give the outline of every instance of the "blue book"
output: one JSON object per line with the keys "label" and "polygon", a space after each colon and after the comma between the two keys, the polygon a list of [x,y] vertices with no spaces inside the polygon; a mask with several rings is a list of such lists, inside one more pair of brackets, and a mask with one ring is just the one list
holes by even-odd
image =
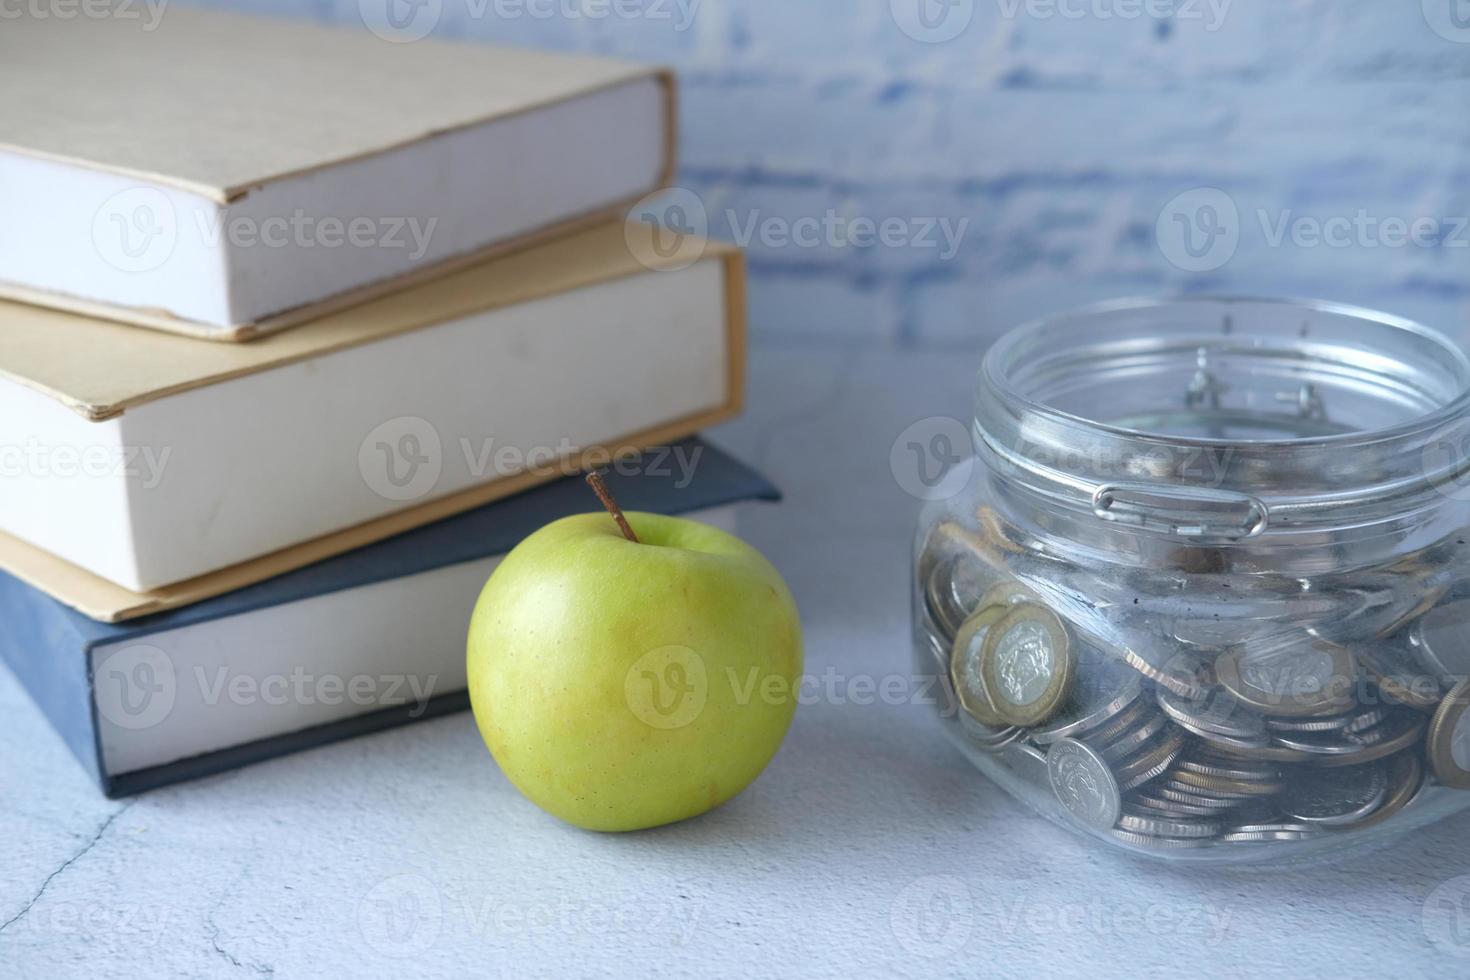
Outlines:
{"label": "blue book", "polygon": [[[73,753],[109,797],[122,796],[466,707],[465,640],[473,604],[496,562],[525,536],[556,518],[597,509],[596,499],[580,477],[568,478],[196,605],[116,624],[93,621],[11,576],[0,572],[0,654]],[[777,500],[778,492],[762,476],[697,438],[613,467],[605,478],[624,509],[685,515],[733,529],[733,505],[748,500]]]}

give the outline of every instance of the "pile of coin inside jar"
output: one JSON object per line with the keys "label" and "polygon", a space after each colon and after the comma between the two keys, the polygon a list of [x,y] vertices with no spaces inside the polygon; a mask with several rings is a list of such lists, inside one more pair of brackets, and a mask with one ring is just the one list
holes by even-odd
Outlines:
{"label": "pile of coin inside jar", "polygon": [[932,658],[966,743],[1004,760],[1005,767],[1050,790],[1061,810],[1083,826],[1128,846],[1154,851],[1297,842],[1367,830],[1397,816],[1438,788],[1470,790],[1470,636],[1455,642],[1424,628],[1450,596],[1443,589],[1379,626],[1372,640],[1356,646],[1293,631],[1290,643],[1249,635],[1249,626],[1218,621],[1191,642],[1143,653],[1058,614],[1060,590],[1024,585],[1010,567],[1025,550],[1007,540],[991,510],[981,507],[978,531],[951,520],[937,525],[921,548],[916,615],[922,659]]}

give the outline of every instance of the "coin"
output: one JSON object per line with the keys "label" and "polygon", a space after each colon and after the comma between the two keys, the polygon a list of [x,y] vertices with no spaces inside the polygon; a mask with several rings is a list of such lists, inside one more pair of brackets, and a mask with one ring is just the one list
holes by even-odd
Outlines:
{"label": "coin", "polygon": [[1366,673],[1386,699],[1396,704],[1424,711],[1433,711],[1440,703],[1444,691],[1438,680],[1409,663],[1395,652],[1387,649],[1376,649],[1371,652],[1359,651],[1356,657]]}
{"label": "coin", "polygon": [[1429,761],[1434,774],[1443,785],[1456,789],[1470,789],[1470,709],[1470,679],[1457,683],[1436,710],[1430,724],[1427,739]]}
{"label": "coin", "polygon": [[1121,791],[1117,780],[1107,763],[1097,752],[1082,742],[1069,738],[1063,738],[1050,746],[1047,755],[1048,776],[1053,791],[1066,810],[1084,824],[1101,829],[1113,828],[1121,812]]}
{"label": "coin", "polygon": [[1193,819],[1171,819],[1134,808],[1124,808],[1117,823],[1120,829],[1157,837],[1195,838],[1216,836],[1223,826],[1217,821]]}
{"label": "coin", "polygon": [[985,684],[985,676],[982,668],[984,643],[990,628],[1004,616],[1006,611],[1003,607],[993,606],[981,610],[964,620],[955,637],[950,657],[950,675],[961,706],[965,713],[983,724],[995,727],[1009,727],[996,710]]}
{"label": "coin", "polygon": [[1278,641],[1267,645],[1245,648],[1238,647],[1220,655],[1215,662],[1215,678],[1236,700],[1266,715],[1292,717],[1339,713],[1352,705],[1356,671],[1352,655],[1343,647],[1321,641],[1304,644]]}
{"label": "coin", "polygon": [[980,597],[979,606],[999,605],[1006,606],[1022,602],[1040,603],[1040,599],[1035,592],[1018,581],[1012,580],[1007,580],[991,587]]}
{"label": "coin", "polygon": [[1049,608],[1023,600],[1010,607],[1003,617],[987,631],[982,647],[980,666],[985,691],[996,714],[1008,724],[1032,727],[1056,715],[1071,688],[1076,662],[1067,628]]}
{"label": "coin", "polygon": [[1277,829],[1241,830],[1226,832],[1216,839],[1223,843],[1261,843],[1306,841],[1322,836],[1322,831],[1303,830],[1283,828]]}
{"label": "coin", "polygon": [[1161,708],[1181,727],[1203,737],[1217,734],[1251,744],[1267,744],[1267,733],[1264,716],[1241,705],[1222,690],[1216,688],[1205,700],[1197,701],[1181,697],[1173,692],[1161,687],[1156,691],[1156,698]]}
{"label": "coin", "polygon": [[1410,650],[1424,667],[1445,682],[1453,684],[1470,676],[1470,607],[1470,600],[1463,599],[1439,605],[1416,623],[1408,633],[1408,642]]}
{"label": "coin", "polygon": [[949,568],[948,596],[950,608],[959,614],[961,621],[977,610],[989,604],[983,600],[983,596],[994,579],[993,573],[980,568],[976,562],[957,556]]}
{"label": "coin", "polygon": [[1157,666],[1132,649],[1125,649],[1123,656],[1123,661],[1149,679],[1183,697],[1195,700],[1203,700],[1208,694],[1213,682],[1209,662],[1199,655],[1188,653],[1177,653],[1172,655],[1162,664]]}
{"label": "coin", "polygon": [[1310,834],[1315,835],[1321,833],[1321,828],[1300,822],[1292,821],[1271,821],[1273,822],[1243,823],[1226,828],[1229,832],[1240,833],[1266,833],[1277,832]]}
{"label": "coin", "polygon": [[1171,850],[1178,849],[1190,849],[1210,846],[1211,840],[1202,838],[1181,838],[1161,837],[1120,829],[1110,831],[1114,837],[1126,844],[1142,848]]}
{"label": "coin", "polygon": [[1423,716],[1411,711],[1398,711],[1377,727],[1360,733],[1345,734],[1344,738],[1358,742],[1362,747],[1356,754],[1335,753],[1320,755],[1313,758],[1312,765],[1334,767],[1361,764],[1388,757],[1418,743],[1424,735],[1428,722]]}
{"label": "coin", "polygon": [[1388,768],[1379,761],[1367,764],[1330,769],[1295,773],[1279,800],[1282,811],[1289,818],[1308,823],[1333,826],[1357,823],[1372,815],[1383,803],[1389,792]]}
{"label": "coin", "polygon": [[1004,522],[993,508],[987,505],[982,505],[975,511],[981,537],[994,548],[1006,553],[1017,554],[1022,552],[1023,548],[1012,539],[1007,532]]}
{"label": "coin", "polygon": [[936,563],[925,582],[924,595],[928,612],[944,637],[951,640],[956,636],[965,618],[965,612],[956,605],[951,588],[954,568],[958,559],[952,556]]}
{"label": "coin", "polygon": [[1171,803],[1196,807],[1215,812],[1230,810],[1243,804],[1249,798],[1240,796],[1206,795],[1204,790],[1170,779],[1150,787],[1150,792],[1156,794]]}
{"label": "coin", "polygon": [[1260,745],[1232,744],[1217,742],[1212,745],[1222,754],[1250,760],[1284,763],[1294,763],[1311,762],[1315,758],[1312,754],[1274,744]]}
{"label": "coin", "polygon": [[1143,723],[1109,741],[1087,739],[1088,744],[1098,747],[1104,758],[1113,763],[1120,762],[1139,750],[1169,725],[1169,720],[1161,714],[1155,713],[1150,717],[1146,718]]}
{"label": "coin", "polygon": [[1128,762],[1117,769],[1117,780],[1124,791],[1132,790],[1149,782],[1164,774],[1183,751],[1187,741],[1185,735],[1176,728],[1165,732],[1155,743],[1142,750]]}
{"label": "coin", "polygon": [[1049,779],[1046,753],[1025,741],[1018,741],[1004,753],[1003,760],[1013,769],[1035,783],[1045,784]]}
{"label": "coin", "polygon": [[1050,744],[1064,738],[1079,737],[1105,724],[1135,702],[1143,690],[1142,679],[1137,673],[1109,662],[1078,674],[1069,696],[1055,717],[1032,732],[1032,738],[1039,744]]}
{"label": "coin", "polygon": [[1021,739],[1026,731],[1020,727],[996,728],[978,723],[968,715],[961,715],[961,727],[971,742],[986,751],[996,753],[1000,752]]}
{"label": "coin", "polygon": [[1335,826],[1329,828],[1338,831],[1361,830],[1382,822],[1406,808],[1416,799],[1424,784],[1424,768],[1415,752],[1401,752],[1387,759],[1389,790],[1385,800],[1379,808],[1364,818],[1351,824]]}
{"label": "coin", "polygon": [[1095,747],[1100,748],[1127,732],[1132,730],[1147,722],[1152,717],[1163,717],[1147,698],[1135,698],[1133,703],[1108,721],[1079,736],[1082,740]]}
{"label": "coin", "polygon": [[1208,775],[1188,770],[1177,770],[1172,777],[1180,783],[1193,786],[1209,794],[1222,795],[1257,796],[1272,796],[1282,791],[1287,783],[1281,780],[1272,781],[1252,779],[1248,780],[1234,779]]}
{"label": "coin", "polygon": [[1267,725],[1272,731],[1293,732],[1357,732],[1377,725],[1387,717],[1388,713],[1387,709],[1380,707],[1359,710],[1331,716],[1300,718],[1267,718]]}
{"label": "coin", "polygon": [[1341,729],[1344,733],[1353,734],[1362,732],[1379,725],[1389,717],[1388,709],[1379,707],[1367,709],[1351,717],[1348,723]]}
{"label": "coin", "polygon": [[1226,759],[1218,760],[1214,757],[1203,753],[1197,753],[1193,756],[1181,759],[1177,767],[1182,771],[1188,771],[1214,778],[1252,782],[1273,782],[1279,780],[1282,771],[1276,765],[1259,763],[1253,764]]}
{"label": "coin", "polygon": [[1186,816],[1213,817],[1229,810],[1233,804],[1219,807],[1215,807],[1169,798],[1161,793],[1157,795],[1140,791],[1125,799],[1125,804],[1144,808],[1152,812],[1167,816]]}

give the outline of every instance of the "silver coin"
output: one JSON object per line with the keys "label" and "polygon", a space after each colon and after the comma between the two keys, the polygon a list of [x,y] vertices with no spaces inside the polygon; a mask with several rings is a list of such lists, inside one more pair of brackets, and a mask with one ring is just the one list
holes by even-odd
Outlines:
{"label": "silver coin", "polygon": [[1120,829],[1111,830],[1113,837],[1126,844],[1141,848],[1164,850],[1191,849],[1210,846],[1211,840],[1204,838],[1181,838],[1161,837]]}
{"label": "silver coin", "polygon": [[1408,635],[1408,645],[1411,652],[1423,667],[1434,674],[1445,684],[1452,685],[1470,675],[1470,598],[1440,604],[1413,625]]}
{"label": "silver coin", "polygon": [[1296,763],[1313,762],[1316,758],[1312,754],[1285,747],[1274,743],[1265,745],[1237,743],[1233,744],[1221,741],[1217,741],[1211,744],[1222,754],[1254,761],[1266,761],[1280,763]]}
{"label": "silver coin", "polygon": [[1274,744],[1312,755],[1349,755],[1361,752],[1364,747],[1364,741],[1345,738],[1339,733],[1293,733],[1279,732],[1274,735]]}
{"label": "silver coin", "polygon": [[1378,761],[1364,765],[1295,773],[1278,800],[1282,810],[1289,818],[1307,823],[1329,826],[1352,824],[1367,818],[1383,804],[1390,788],[1387,767]]}
{"label": "silver coin", "polygon": [[1228,801],[1236,803],[1243,803],[1260,795],[1253,793],[1235,792],[1227,788],[1221,788],[1213,783],[1209,778],[1192,775],[1185,778],[1196,778],[1197,782],[1191,782],[1178,778],[1185,773],[1177,770],[1170,774],[1168,779],[1159,785],[1160,791],[1168,788],[1171,792],[1192,793],[1197,797],[1214,801]]}
{"label": "silver coin", "polygon": [[996,728],[978,722],[966,713],[960,712],[961,728],[970,741],[986,751],[999,752],[1017,741],[1025,734],[1025,730],[1016,726]]}
{"label": "silver coin", "polygon": [[1112,663],[1092,665],[1091,670],[1079,668],[1069,695],[1056,716],[1043,726],[1034,730],[1031,737],[1039,744],[1050,744],[1065,738],[1077,737],[1101,726],[1129,707],[1143,692],[1143,679],[1135,672]]}
{"label": "silver coin", "polygon": [[1418,742],[1429,725],[1425,716],[1413,711],[1401,710],[1392,714],[1378,726],[1360,733],[1343,734],[1339,737],[1303,734],[1292,736],[1290,745],[1279,732],[1276,739],[1289,747],[1311,753],[1313,764],[1323,766],[1344,766],[1365,763],[1392,755]]}
{"label": "silver coin", "polygon": [[1272,731],[1291,732],[1348,732],[1357,731],[1376,725],[1386,717],[1387,711],[1382,708],[1370,708],[1362,711],[1319,717],[1291,718],[1267,718],[1267,725]]}
{"label": "silver coin", "polygon": [[1095,747],[1100,747],[1160,714],[1148,698],[1139,697],[1124,710],[1105,723],[1077,737]]}
{"label": "silver coin", "polygon": [[1187,743],[1186,737],[1176,728],[1165,732],[1155,744],[1142,750],[1129,762],[1118,769],[1117,777],[1121,787],[1125,792],[1146,784],[1163,775],[1184,750]]}
{"label": "silver coin", "polygon": [[1050,745],[1047,754],[1047,764],[1050,783],[1055,794],[1067,811],[1084,824],[1101,829],[1112,828],[1117,822],[1121,809],[1121,790],[1114,773],[1100,754],[1082,742],[1069,738],[1064,738]]}
{"label": "silver coin", "polygon": [[1120,815],[1118,826],[1122,829],[1157,837],[1194,838],[1215,836],[1222,830],[1222,824],[1217,821],[1190,819],[1168,819],[1136,809],[1125,809]]}
{"label": "silver coin", "polygon": [[1266,744],[1268,735],[1264,716],[1240,704],[1222,690],[1216,689],[1203,701],[1196,701],[1181,697],[1173,692],[1161,687],[1156,691],[1156,698],[1160,706],[1176,723],[1190,731],[1206,737],[1216,734],[1235,740],[1251,744]]}
{"label": "silver coin", "polygon": [[1212,684],[1212,674],[1208,661],[1200,655],[1187,652],[1176,652],[1160,662],[1156,662],[1131,649],[1126,649],[1123,655],[1123,662],[1156,683],[1165,687],[1185,698],[1201,700],[1207,696]]}
{"label": "silver coin", "polygon": [[1189,757],[1181,759],[1178,764],[1179,769],[1217,778],[1250,782],[1262,781],[1269,782],[1278,780],[1282,774],[1278,766],[1268,763],[1255,763],[1221,759],[1202,753],[1197,753]]}
{"label": "silver coin", "polygon": [[1273,822],[1241,823],[1226,828],[1229,833],[1266,833],[1279,832],[1313,834],[1322,834],[1321,828],[1305,823],[1294,821],[1271,821]]}
{"label": "silver coin", "polygon": [[1355,734],[1379,725],[1389,717],[1389,709],[1381,708],[1371,708],[1353,716],[1347,725],[1341,729],[1344,733]]}
{"label": "silver coin", "polygon": [[1211,812],[1227,811],[1243,805],[1249,797],[1228,797],[1221,795],[1210,795],[1194,787],[1169,781],[1165,781],[1150,787],[1150,792],[1173,804],[1198,808]]}
{"label": "silver coin", "polygon": [[952,642],[967,614],[955,601],[951,588],[953,572],[958,562],[956,555],[936,562],[925,583],[924,592],[928,612],[946,640]]}
{"label": "silver coin", "polygon": [[1402,652],[1385,646],[1381,646],[1371,650],[1358,650],[1357,660],[1384,698],[1390,702],[1424,711],[1432,711],[1437,707],[1444,692],[1440,679],[1427,672]]}
{"label": "silver coin", "polygon": [[[1112,763],[1119,763],[1141,749],[1170,724],[1168,719],[1161,714],[1155,713],[1141,724],[1110,741],[1102,744],[1099,750],[1105,759]],[[1090,745],[1098,745],[1097,741],[1087,740]]]}
{"label": "silver coin", "polygon": [[1306,841],[1322,836],[1321,832],[1308,832],[1289,830],[1271,830],[1269,831],[1233,831],[1222,834],[1217,840],[1223,843],[1261,843]]}
{"label": "silver coin", "polygon": [[1153,787],[1155,793],[1139,792],[1129,797],[1125,802],[1125,806],[1140,807],[1167,817],[1216,817],[1229,811],[1230,806],[1212,807],[1167,798],[1158,792],[1158,787]]}
{"label": "silver coin", "polygon": [[1046,753],[1028,742],[1023,740],[1012,744],[1003,754],[1002,758],[1012,769],[1033,782],[1044,784],[1049,781],[1049,773],[1046,758]]}
{"label": "silver coin", "polygon": [[950,578],[948,584],[950,606],[961,615],[961,620],[987,604],[981,598],[995,581],[994,573],[980,564],[961,555],[957,556],[950,568]]}

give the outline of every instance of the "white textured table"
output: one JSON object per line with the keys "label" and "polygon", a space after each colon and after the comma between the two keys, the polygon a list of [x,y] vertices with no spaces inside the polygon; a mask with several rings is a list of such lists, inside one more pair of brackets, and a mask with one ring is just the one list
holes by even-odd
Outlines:
{"label": "white textured table", "polygon": [[1459,931],[1455,907],[1438,899],[1470,896],[1469,820],[1451,820],[1350,868],[1261,876],[1188,874],[1111,855],[1032,816],[972,772],[919,706],[870,704],[850,678],[908,675],[906,564],[916,505],[891,476],[888,451],[899,431],[924,416],[966,413],[974,356],[845,354],[762,348],[754,353],[750,415],[715,436],[775,477],[788,495],[783,506],[747,510],[741,531],[786,573],[804,614],[808,671],[820,681],[773,765],[749,791],[713,815],[651,833],[602,837],[564,827],[522,800],[495,769],[467,713],[352,741],[114,804],[100,798],[7,672],[0,683],[0,977],[452,975],[822,977],[977,975],[1238,975],[1269,970],[1295,976],[1466,976],[1470,953],[1470,903]]}

